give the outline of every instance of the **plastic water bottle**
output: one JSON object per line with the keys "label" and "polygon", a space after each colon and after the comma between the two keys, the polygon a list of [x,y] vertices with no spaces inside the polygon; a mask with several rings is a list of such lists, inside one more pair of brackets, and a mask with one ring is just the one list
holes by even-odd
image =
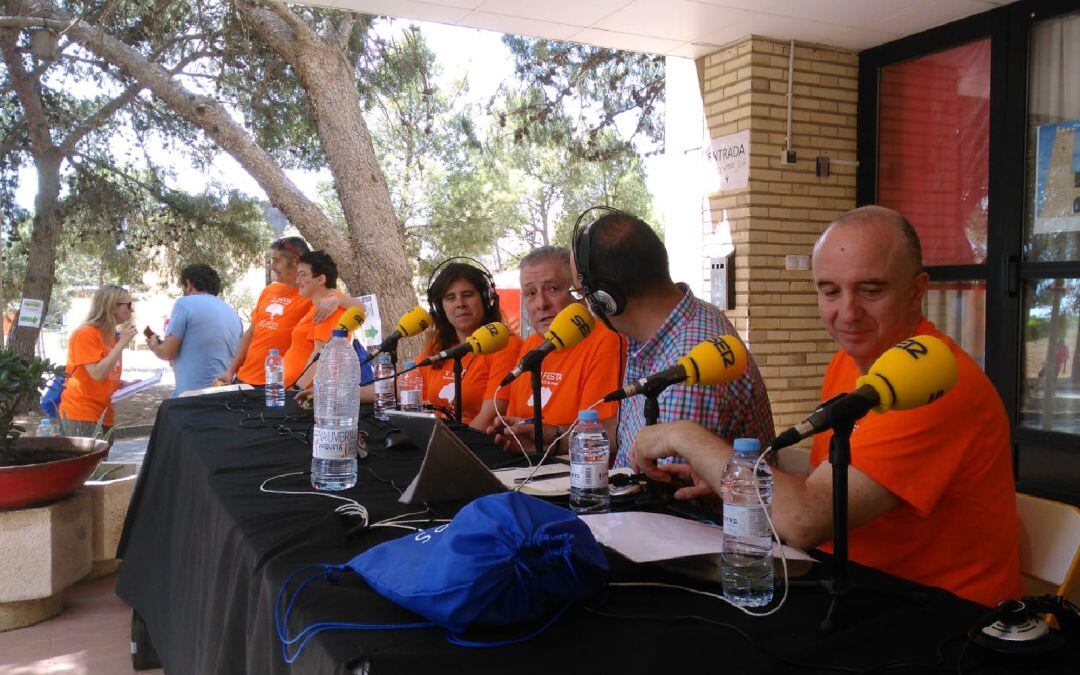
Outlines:
{"label": "plastic water bottle", "polygon": [[315,419],[311,467],[312,485],[315,489],[332,491],[348,489],[357,483],[357,454],[362,440],[358,437],[360,362],[348,339],[348,331],[334,329],[332,337],[322,351],[314,380],[314,403]]}
{"label": "plastic water bottle", "polygon": [[606,432],[600,423],[598,412],[594,410],[584,410],[579,412],[577,425],[570,438],[570,465],[571,475],[570,508],[577,513],[607,513],[610,509],[610,495],[608,481],[608,474],[610,447]]}
{"label": "plastic water bottle", "polygon": [[265,360],[265,396],[266,406],[271,408],[284,407],[284,361],[277,349],[270,349]]}
{"label": "plastic water bottle", "polygon": [[741,438],[734,441],[735,454],[727,461],[722,479],[723,517],[724,536],[721,574],[724,597],[733,604],[749,607],[765,606],[772,601],[774,569],[771,534],[765,514],[771,505],[773,486],[772,472],[768,464],[762,462],[755,473],[754,467],[760,454],[760,444],[757,439]]}
{"label": "plastic water bottle", "polygon": [[405,370],[398,378],[398,402],[400,410],[418,412],[423,410],[423,380],[419,370],[409,370],[415,367],[415,361],[406,361]]}
{"label": "plastic water bottle", "polygon": [[389,353],[383,353],[378,356],[374,373],[376,380],[374,384],[375,390],[374,410],[376,418],[380,420],[388,420],[388,411],[393,410],[396,404],[395,387],[395,380],[391,378],[395,372]]}
{"label": "plastic water bottle", "polygon": [[44,417],[39,422],[35,435],[38,437],[54,437],[59,435],[59,431],[50,418]]}

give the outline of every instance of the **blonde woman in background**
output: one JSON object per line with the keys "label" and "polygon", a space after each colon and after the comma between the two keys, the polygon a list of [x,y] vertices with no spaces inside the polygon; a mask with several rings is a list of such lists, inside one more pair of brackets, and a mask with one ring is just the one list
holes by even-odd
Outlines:
{"label": "blonde woman in background", "polygon": [[69,340],[66,370],[68,377],[59,409],[63,435],[92,437],[99,423],[104,434],[114,425],[114,413],[111,398],[117,388],[129,384],[121,380],[123,350],[138,331],[130,321],[133,315],[133,305],[130,293],[122,287],[106,284],[95,292],[86,321],[74,331]]}

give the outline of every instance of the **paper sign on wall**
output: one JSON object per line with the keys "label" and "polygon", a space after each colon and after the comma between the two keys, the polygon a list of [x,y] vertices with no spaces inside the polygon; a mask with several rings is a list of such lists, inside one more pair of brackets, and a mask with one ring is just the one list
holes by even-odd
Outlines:
{"label": "paper sign on wall", "polygon": [[363,304],[365,315],[365,321],[353,336],[357,339],[366,347],[380,344],[382,340],[382,335],[381,320],[377,297],[374,293],[356,298]]}
{"label": "paper sign on wall", "polygon": [[41,325],[44,303],[41,299],[24,298],[22,301],[18,321],[18,325],[24,327],[36,328]]}
{"label": "paper sign on wall", "polygon": [[737,133],[718,138],[713,140],[707,153],[707,158],[716,169],[719,176],[719,191],[742,189],[748,187],[750,147],[750,133],[748,129]]}
{"label": "paper sign on wall", "polygon": [[1080,130],[1080,119],[1038,126],[1037,141],[1036,176],[1034,234],[1052,234],[1061,232],[1080,231]]}

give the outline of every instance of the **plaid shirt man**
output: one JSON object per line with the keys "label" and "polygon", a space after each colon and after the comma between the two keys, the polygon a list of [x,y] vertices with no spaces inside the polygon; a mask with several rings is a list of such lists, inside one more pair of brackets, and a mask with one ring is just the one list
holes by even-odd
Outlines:
{"label": "plaid shirt man", "polygon": [[[748,355],[746,372],[739,378],[725,385],[693,386],[681,384],[667,388],[659,397],[659,423],[687,419],[697,422],[728,441],[741,437],[758,438],[763,447],[775,437],[770,404],[762,377],[752,356]],[[668,368],[700,342],[721,335],[737,335],[735,328],[717,307],[695,298],[686,284],[678,284],[686,294],[653,336],[643,344],[628,338],[625,384]],[[617,467],[629,467],[629,452],[633,439],[644,424],[644,396],[634,396],[622,401],[619,409]]]}

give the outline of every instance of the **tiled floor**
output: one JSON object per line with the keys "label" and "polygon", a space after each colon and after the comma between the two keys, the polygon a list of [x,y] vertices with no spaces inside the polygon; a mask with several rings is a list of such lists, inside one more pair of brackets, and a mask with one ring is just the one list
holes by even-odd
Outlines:
{"label": "tiled floor", "polygon": [[[67,590],[64,595],[65,609],[57,617],[37,625],[0,634],[0,675],[114,675],[132,672],[130,650],[130,610],[114,593],[116,574],[104,578],[78,584]],[[162,670],[143,671],[144,674],[163,674]]]}

